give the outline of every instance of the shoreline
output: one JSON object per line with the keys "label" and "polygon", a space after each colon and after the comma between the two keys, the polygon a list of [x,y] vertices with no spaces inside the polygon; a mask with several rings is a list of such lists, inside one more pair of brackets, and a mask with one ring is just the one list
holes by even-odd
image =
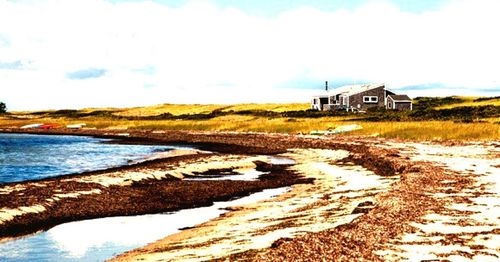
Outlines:
{"label": "shoreline", "polygon": [[275,241],[285,238],[299,237],[306,232],[314,232],[326,230],[351,222],[373,208],[374,196],[386,191],[398,180],[398,176],[380,176],[352,163],[344,162],[349,152],[342,150],[316,149],[295,149],[277,156],[293,159],[296,163],[289,168],[308,178],[313,178],[315,183],[293,185],[289,191],[275,198],[254,203],[238,206],[231,213],[201,224],[195,228],[186,230],[176,234],[168,236],[156,242],[118,256],[114,261],[137,261],[141,260],[170,261],[191,261],[219,259],[233,261],[236,256],[244,260],[241,253],[257,250],[273,246]]}
{"label": "shoreline", "polygon": [[[212,205],[216,201],[224,201],[236,197],[241,197],[266,189],[287,186],[297,183],[308,183],[312,182],[285,170],[272,170],[264,178],[254,181],[230,180],[210,181],[194,181],[184,180],[167,172],[177,165],[192,166],[196,165],[196,161],[202,160],[208,157],[217,158],[216,154],[197,153],[190,155],[176,156],[148,161],[131,165],[33,181],[8,183],[0,186],[0,238],[18,237],[46,229],[59,224],[74,221],[112,216],[140,215],[174,211],[182,209]],[[218,170],[208,168],[198,175]]]}
{"label": "shoreline", "polygon": [[[0,132],[39,135],[62,135],[85,136],[115,140],[110,142],[123,144],[188,145],[197,148],[192,154],[168,156],[164,158],[149,160],[131,164],[99,170],[56,176],[38,180],[4,183],[0,184],[0,239],[18,237],[40,231],[62,223],[80,220],[110,216],[146,214],[179,210],[185,208],[210,205],[215,201],[220,201],[243,196],[266,189],[292,185],[296,183],[311,183],[310,179],[304,179],[283,168],[273,168],[269,165],[271,176],[260,180],[261,186],[254,186],[255,182],[243,181],[229,181],[230,186],[218,181],[183,181],[174,175],[155,176],[128,179],[127,185],[116,185],[100,184],[95,181],[87,181],[80,183],[79,179],[110,174],[117,174],[142,172],[149,169],[161,169],[200,160],[211,155],[239,154],[252,155],[258,154],[273,155],[287,151],[284,147],[273,148],[263,146],[257,147],[223,141],[213,142],[221,138],[211,138],[212,133],[180,132],[155,132],[135,131],[126,136],[118,134],[124,134],[124,130],[35,130],[7,129]],[[160,184],[168,184],[176,183],[193,184],[194,188],[200,185],[209,185],[224,189],[208,199],[203,198],[186,203],[169,206],[159,207],[155,205],[138,210],[130,207],[131,203],[125,205],[118,209],[111,207],[107,207],[113,211],[97,206],[92,208],[101,210],[97,212],[91,210],[81,211],[77,216],[67,212],[78,208],[73,204],[77,199],[81,205],[89,206],[93,203],[101,202],[98,197],[105,195],[109,198],[109,195],[127,197],[134,194],[133,186],[159,190]],[[241,143],[248,135],[230,132],[230,138],[238,137]],[[156,136],[174,133],[178,135],[172,139],[161,139]],[[143,194],[137,202],[145,202],[148,194]],[[186,134],[190,134],[192,138],[181,140]],[[117,200],[110,198],[105,201],[109,203]],[[254,134],[257,138],[266,134]],[[239,188],[240,190],[229,190],[229,188]],[[210,150],[211,154],[200,150]],[[64,210],[60,215],[58,210]],[[205,170],[209,172],[215,170]]]}
{"label": "shoreline", "polygon": [[[120,138],[134,142],[145,141],[152,143],[178,143],[194,145],[199,149],[217,152],[217,157],[226,157],[230,153],[248,156],[285,154],[290,148],[346,150],[350,152],[349,156],[338,163],[350,163],[361,166],[380,176],[400,176],[401,180],[391,187],[388,192],[377,194],[375,205],[363,211],[365,214],[346,224],[316,233],[310,233],[291,239],[279,239],[269,247],[257,250],[252,250],[220,257],[220,259],[257,260],[293,260],[299,258],[320,259],[325,258],[365,260],[393,260],[396,250],[401,249],[400,237],[417,232],[413,223],[421,222],[425,214],[446,212],[449,204],[462,200],[453,198],[432,197],[441,194],[461,195],[464,190],[477,190],[470,187],[477,178],[464,171],[450,171],[450,167],[439,166],[432,158],[417,158],[413,155],[424,154],[433,155],[419,150],[419,145],[424,145],[430,149],[442,147],[456,148],[473,146],[495,148],[500,148],[500,141],[471,143],[463,142],[429,143],[410,143],[406,141],[360,137],[316,137],[295,135],[223,132],[158,131],[147,131],[127,130],[128,136]],[[72,134],[101,136],[105,138],[119,137],[123,130],[80,130],[80,132],[71,131]],[[126,253],[118,258],[133,260],[135,256],[146,255],[155,248],[151,249],[140,249]],[[157,180],[151,180],[152,183],[137,184],[143,188],[151,188],[160,186]],[[38,134],[62,134],[60,130],[34,130]],[[457,239],[446,238],[448,242],[457,245]],[[272,166],[261,164],[261,168],[272,170]],[[449,257],[455,253],[445,253],[441,257]],[[226,191],[235,186],[227,184]],[[489,250],[480,249],[476,252],[485,252]],[[281,180],[289,182],[289,176]],[[289,172],[285,168],[278,172]],[[499,236],[493,229],[493,236]],[[406,256],[398,254],[400,258]]]}

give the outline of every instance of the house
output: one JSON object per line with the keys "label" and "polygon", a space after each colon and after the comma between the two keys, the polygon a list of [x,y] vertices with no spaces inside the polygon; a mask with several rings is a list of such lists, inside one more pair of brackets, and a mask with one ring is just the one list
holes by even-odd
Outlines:
{"label": "house", "polygon": [[387,109],[402,110],[412,110],[412,100],[406,95],[388,95],[387,98]]}
{"label": "house", "polygon": [[[386,89],[384,84],[364,84],[362,85],[352,85],[344,86],[334,90],[328,91],[321,95],[313,96],[311,102],[311,109],[322,110],[335,110],[358,111],[365,111],[370,108],[375,107],[384,107],[388,109],[401,110],[412,110],[412,103],[410,98],[405,95],[398,95]],[[391,103],[389,108],[388,99]]]}

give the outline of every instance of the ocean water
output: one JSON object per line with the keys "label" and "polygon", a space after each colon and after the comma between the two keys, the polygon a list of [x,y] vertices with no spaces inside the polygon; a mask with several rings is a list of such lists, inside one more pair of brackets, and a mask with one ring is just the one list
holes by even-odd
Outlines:
{"label": "ocean water", "polygon": [[127,145],[103,143],[111,140],[90,137],[70,136],[33,135],[23,134],[0,134],[0,183],[34,180],[66,174],[69,174],[102,169],[124,165],[132,161],[139,161],[144,160],[157,152],[161,152],[171,150],[179,147],[167,146],[145,145]]}

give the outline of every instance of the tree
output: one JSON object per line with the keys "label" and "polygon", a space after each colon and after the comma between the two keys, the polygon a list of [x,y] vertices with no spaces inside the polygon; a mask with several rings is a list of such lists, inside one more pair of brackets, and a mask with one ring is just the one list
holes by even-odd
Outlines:
{"label": "tree", "polygon": [[0,114],[5,113],[6,113],[7,109],[6,105],[4,104],[6,103],[0,102]]}

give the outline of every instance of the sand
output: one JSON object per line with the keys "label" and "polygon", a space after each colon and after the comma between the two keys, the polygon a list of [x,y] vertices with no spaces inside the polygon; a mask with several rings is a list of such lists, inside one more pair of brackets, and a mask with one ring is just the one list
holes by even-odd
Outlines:
{"label": "sand", "polygon": [[[128,186],[140,181],[150,179],[162,180],[171,177],[182,179],[185,177],[194,176],[211,170],[236,169],[242,169],[255,168],[254,160],[255,161],[264,159],[261,157],[251,157],[240,155],[218,155],[214,156],[209,156],[203,159],[202,161],[193,163],[186,163],[180,162],[160,170],[147,168],[136,171],[128,172],[119,171],[117,172],[110,172],[100,175],[64,180],[67,181],[73,181],[83,183],[96,183],[106,187],[115,186]],[[182,154],[180,154],[175,150],[170,154],[166,154],[162,157],[154,159],[163,159],[169,157],[190,155],[197,154],[210,154],[205,152],[201,153],[195,150],[182,150]]]}
{"label": "sand", "polygon": [[[356,261],[441,260],[464,261],[498,261],[500,256],[499,195],[500,142],[420,142],[361,137],[293,135],[225,132],[199,132],[165,131],[160,132],[115,130],[107,132],[107,137],[117,137],[121,133],[128,133],[127,141],[158,143],[187,143],[219,154],[196,154],[192,159],[186,158],[189,168],[161,180],[156,180],[169,171],[185,166],[182,155],[177,161],[153,164],[154,173],[142,172],[140,168],[121,170],[106,180],[92,180],[87,176],[70,178],[88,182],[88,188],[78,188],[77,191],[102,190],[101,194],[79,195],[79,201],[109,193],[134,196],[143,190],[150,194],[160,189],[176,193],[163,199],[185,192],[180,179],[210,167],[217,168],[246,168],[249,159],[268,162],[263,154],[295,159],[295,164],[284,170],[278,171],[316,179],[313,184],[296,184],[287,192],[274,199],[233,208],[223,216],[129,253],[119,256],[116,260],[153,259],[199,260],[310,261],[333,260]],[[37,192],[52,185],[38,182],[30,185],[22,184],[0,186],[0,196],[11,196],[37,188]],[[211,181],[202,187],[186,187],[192,196],[211,193],[205,188],[218,188],[232,196],[235,184],[218,181]],[[104,206],[96,216],[109,214],[108,209],[118,208],[117,212],[124,212],[132,208],[125,202],[113,200],[116,206]],[[103,131],[95,130],[72,131],[77,134],[103,136]],[[21,206],[30,208],[38,203],[29,203],[23,205],[0,207],[21,210]],[[55,134],[66,132],[49,130],[39,132]],[[254,186],[251,180],[236,186]],[[273,186],[285,186],[284,179]],[[56,194],[72,193],[64,191]]]}
{"label": "sand", "polygon": [[295,164],[290,169],[307,178],[315,178],[314,183],[295,185],[287,192],[276,198],[242,206],[235,207],[234,211],[215,220],[200,225],[196,228],[183,231],[143,248],[118,257],[115,261],[159,260],[166,261],[197,261],[209,259],[215,259],[252,250],[270,247],[274,241],[284,237],[288,238],[302,235],[307,232],[317,232],[348,223],[363,213],[352,213],[361,203],[367,203],[371,206],[376,205],[373,195],[387,190],[393,182],[398,180],[398,176],[382,177],[360,166],[352,165],[339,165],[335,162],[347,157],[349,152],[342,150],[308,149],[291,149],[288,153],[277,155],[275,157],[294,160]]}
{"label": "sand", "polygon": [[[452,260],[499,261],[500,255],[500,148],[494,144],[472,144],[461,146],[446,146],[431,144],[420,144],[412,143],[405,145],[404,154],[409,155],[413,161],[427,161],[440,166],[451,172],[455,172],[462,176],[471,178],[473,182],[459,192],[453,193],[434,193],[431,197],[448,202],[443,209],[436,212],[428,212],[410,225],[417,229],[415,233],[408,233],[390,241],[383,250],[377,252],[383,259],[392,260],[407,259],[422,260],[445,259]],[[454,181],[442,181],[443,186],[453,188]]]}

